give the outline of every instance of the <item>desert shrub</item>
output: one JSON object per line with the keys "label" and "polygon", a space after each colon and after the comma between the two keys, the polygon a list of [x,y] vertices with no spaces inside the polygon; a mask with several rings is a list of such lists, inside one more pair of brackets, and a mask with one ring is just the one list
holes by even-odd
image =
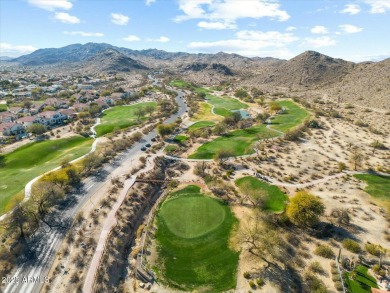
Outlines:
{"label": "desert shrub", "polygon": [[336,290],[341,292],[342,290],[343,292],[343,287],[340,279],[339,281],[337,281],[334,283]]}
{"label": "desert shrub", "polygon": [[249,279],[250,277],[250,273],[248,272],[244,272],[243,274],[244,278]]}
{"label": "desert shrub", "polygon": [[314,254],[318,255],[322,257],[331,259],[335,257],[335,255],[332,249],[328,245],[324,244],[319,244],[314,251]]}
{"label": "desert shrub", "polygon": [[354,253],[358,253],[362,251],[361,247],[358,242],[355,241],[351,239],[344,239],[342,242],[342,246],[349,251]]}
{"label": "desert shrub", "polygon": [[258,278],[256,281],[256,284],[260,287],[264,285],[265,283],[265,282],[262,278]]}
{"label": "desert shrub", "polygon": [[326,288],[326,287],[322,280],[321,280],[313,274],[311,273],[305,273],[304,278],[308,287],[309,291],[309,292],[318,293],[327,293],[328,291]]}
{"label": "desert shrub", "polygon": [[378,265],[380,264],[377,264],[373,266],[372,269],[374,273],[380,276],[384,277],[386,275],[386,271],[382,268]]}
{"label": "desert shrub", "polygon": [[249,284],[252,289],[256,289],[256,285],[255,282],[251,281],[250,280]]}
{"label": "desert shrub", "polygon": [[309,266],[309,270],[314,273],[318,273],[320,274],[324,273],[324,270],[320,263],[317,261],[312,262]]}
{"label": "desert shrub", "polygon": [[369,242],[365,244],[365,250],[369,253],[375,256],[379,257],[383,248],[379,245],[371,243],[370,244]]}

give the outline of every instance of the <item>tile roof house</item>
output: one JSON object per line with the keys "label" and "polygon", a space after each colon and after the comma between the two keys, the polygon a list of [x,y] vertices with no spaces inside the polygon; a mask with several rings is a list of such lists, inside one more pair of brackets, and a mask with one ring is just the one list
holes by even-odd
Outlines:
{"label": "tile roof house", "polygon": [[41,118],[36,115],[32,116],[25,116],[20,118],[16,120],[17,123],[22,124],[25,128],[30,126],[31,125],[35,123],[40,123],[42,122]]}
{"label": "tile roof house", "polygon": [[18,118],[18,116],[8,111],[4,112],[0,112],[0,122],[12,122]]}
{"label": "tile roof house", "polygon": [[37,116],[40,117],[42,122],[41,123],[47,126],[61,124],[67,119],[67,116],[59,112],[55,111],[46,111],[38,114]]}
{"label": "tile roof house", "polygon": [[6,123],[0,123],[0,133],[1,133],[3,137],[12,136],[14,136],[19,137],[25,133],[25,129],[24,128],[21,124],[12,122],[8,122]]}

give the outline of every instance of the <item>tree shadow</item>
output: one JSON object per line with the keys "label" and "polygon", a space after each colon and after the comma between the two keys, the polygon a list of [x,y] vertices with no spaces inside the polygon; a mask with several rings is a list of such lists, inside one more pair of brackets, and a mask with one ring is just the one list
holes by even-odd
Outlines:
{"label": "tree shadow", "polygon": [[303,292],[303,287],[302,280],[297,271],[293,268],[287,265],[284,269],[278,265],[270,265],[265,267],[259,272],[259,276],[268,281],[276,285],[280,288],[281,292],[288,293],[294,293]]}

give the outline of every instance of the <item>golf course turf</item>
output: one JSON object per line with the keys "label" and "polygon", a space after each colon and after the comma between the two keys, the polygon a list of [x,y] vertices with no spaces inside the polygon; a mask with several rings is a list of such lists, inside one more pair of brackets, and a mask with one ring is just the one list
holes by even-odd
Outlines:
{"label": "golf course turf", "polygon": [[[145,102],[129,106],[116,106],[107,110],[103,112],[101,120],[101,124],[96,126],[95,129],[97,136],[101,136],[105,134],[110,133],[117,129],[123,129],[135,125],[139,123],[138,118],[136,114],[136,110],[144,107],[150,105],[156,107],[156,102]],[[140,120],[146,120],[146,115],[140,117]]]}
{"label": "golf course turf", "polygon": [[190,159],[212,159],[217,152],[221,150],[225,150],[231,152],[233,156],[240,156],[254,153],[253,145],[258,139],[257,134],[261,134],[268,133],[270,137],[275,137],[279,135],[278,133],[270,129],[267,129],[265,124],[261,124],[247,129],[232,131],[225,135],[217,138],[200,146],[195,153],[189,156]]}
{"label": "golf course turf", "polygon": [[233,227],[237,222],[229,207],[217,200],[200,194],[200,187],[190,185],[172,194],[161,206],[156,217],[158,229],[156,233],[158,257],[157,274],[166,283],[173,287],[183,290],[192,290],[196,288],[207,288],[207,292],[220,292],[234,288],[236,284],[236,275],[239,253],[229,249],[229,238]]}
{"label": "golf course turf", "polygon": [[248,176],[237,179],[235,182],[241,191],[241,189],[244,184],[248,184],[248,185],[251,190],[251,194],[255,194],[259,190],[264,190],[267,194],[267,198],[265,202],[264,209],[273,212],[282,212],[285,208],[288,198],[277,186],[271,185],[256,178],[251,176]]}
{"label": "golf course turf", "polygon": [[365,181],[368,185],[363,189],[372,196],[379,199],[384,200],[390,201],[390,176],[385,176],[370,174],[356,174],[353,176],[357,178],[357,179]]}
{"label": "golf course turf", "polygon": [[193,131],[194,130],[208,127],[216,125],[215,124],[215,123],[211,121],[201,121],[197,122],[191,125],[188,129],[189,131]]}
{"label": "golf course turf", "polygon": [[71,161],[87,153],[91,149],[92,139],[78,136],[55,140],[49,140],[30,143],[18,148],[12,152],[4,156],[4,166],[0,166],[0,176],[1,180],[0,187],[0,215],[10,209],[13,203],[12,200],[17,193],[23,190],[26,184],[35,177],[60,165],[64,160]]}
{"label": "golf course turf", "polygon": [[280,136],[280,134],[272,129],[284,132],[302,123],[310,114],[306,110],[301,108],[293,102],[285,100],[278,102],[281,105],[286,108],[286,113],[278,115],[273,119],[270,128],[267,128],[265,124],[261,124],[242,130],[235,130],[204,144],[197,149],[195,153],[191,154],[188,158],[195,159],[212,159],[218,151],[223,150],[231,152],[233,156],[237,156],[248,155],[254,153],[253,147],[255,142],[259,140],[259,136],[266,134],[268,138]]}

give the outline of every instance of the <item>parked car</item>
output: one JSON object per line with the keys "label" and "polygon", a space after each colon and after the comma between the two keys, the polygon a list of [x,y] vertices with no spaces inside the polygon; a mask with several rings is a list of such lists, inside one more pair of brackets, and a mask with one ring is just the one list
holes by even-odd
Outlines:
{"label": "parked car", "polygon": [[146,151],[148,149],[146,147],[142,147],[141,150],[142,151]]}
{"label": "parked car", "polygon": [[151,143],[150,145],[149,143],[144,146],[147,147],[147,148],[152,146],[151,145]]}

